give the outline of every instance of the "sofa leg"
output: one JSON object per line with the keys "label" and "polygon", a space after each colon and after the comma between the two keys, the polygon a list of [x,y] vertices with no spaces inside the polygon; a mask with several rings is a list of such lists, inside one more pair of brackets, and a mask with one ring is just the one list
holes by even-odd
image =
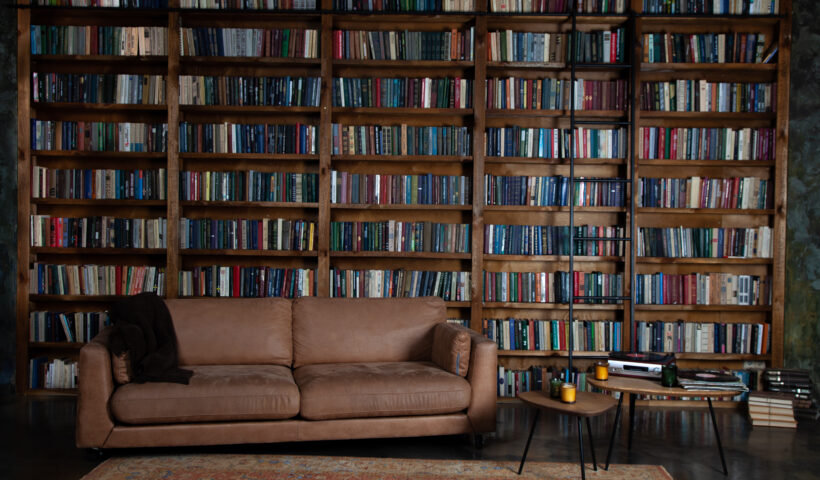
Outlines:
{"label": "sofa leg", "polygon": [[92,461],[102,461],[108,458],[108,452],[101,448],[91,448],[87,450],[87,457]]}
{"label": "sofa leg", "polygon": [[475,434],[474,437],[474,444],[475,448],[479,449],[483,449],[484,445],[484,435],[482,434]]}

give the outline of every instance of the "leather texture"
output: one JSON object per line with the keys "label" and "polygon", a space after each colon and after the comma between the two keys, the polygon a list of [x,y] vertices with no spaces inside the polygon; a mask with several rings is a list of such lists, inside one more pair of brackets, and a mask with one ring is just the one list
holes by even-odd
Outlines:
{"label": "leather texture", "polygon": [[290,366],[292,361],[291,300],[278,298],[232,298],[228,299],[168,299],[166,303],[171,314],[178,342],[179,365],[183,366],[206,365],[236,365],[269,364]]}
{"label": "leather texture", "polygon": [[370,362],[366,363],[327,364],[308,365],[294,369],[294,378],[301,393],[301,417],[311,420],[442,414],[463,411],[470,404],[471,388],[465,379],[445,371],[430,362]]}
{"label": "leather texture", "polygon": [[119,355],[111,353],[111,366],[114,379],[120,385],[132,382],[133,377],[129,352],[126,351]]}
{"label": "leather texture", "polygon": [[300,406],[300,395],[289,368],[277,365],[201,365],[189,367],[194,373],[188,385],[165,382],[131,383],[118,387],[111,400],[111,410],[118,421],[129,424],[156,424],[271,419],[284,419],[297,416]]}
{"label": "leather texture", "polygon": [[426,416],[381,417],[375,418],[325,420],[321,421],[303,421],[299,427],[299,440],[305,441],[312,440],[335,440],[359,438],[387,438],[463,434],[472,432],[469,420],[463,413]]}
{"label": "leather texture", "polygon": [[496,426],[497,398],[497,346],[495,342],[472,330],[468,330],[472,341],[470,359],[470,367],[466,378],[472,389],[472,395],[467,413],[475,433],[495,431]]}
{"label": "leather texture", "polygon": [[458,325],[449,323],[442,323],[435,326],[432,353],[432,360],[435,364],[451,373],[464,377],[467,375],[469,365],[471,344],[470,334],[468,329]]}
{"label": "leather texture", "polygon": [[102,447],[114,427],[114,421],[108,409],[108,402],[114,390],[114,384],[110,356],[108,348],[108,341],[112,328],[107,326],[94,338],[81,349],[79,358],[78,373],[79,392],[77,410],[76,431],[76,443],[79,448]]}
{"label": "leather texture", "polygon": [[433,340],[433,326],[446,320],[445,302],[439,297],[374,299],[343,299],[312,297],[302,297],[293,302],[293,337],[294,367],[315,364],[371,362],[397,362],[430,360]]}

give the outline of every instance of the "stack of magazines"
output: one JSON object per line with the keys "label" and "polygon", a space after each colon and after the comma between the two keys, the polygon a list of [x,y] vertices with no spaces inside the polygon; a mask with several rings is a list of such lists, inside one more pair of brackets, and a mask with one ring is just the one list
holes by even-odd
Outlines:
{"label": "stack of magazines", "polygon": [[683,369],[679,371],[677,377],[679,385],[686,390],[703,390],[726,391],[740,391],[744,392],[748,391],[748,387],[744,384],[740,378],[727,371],[718,370]]}

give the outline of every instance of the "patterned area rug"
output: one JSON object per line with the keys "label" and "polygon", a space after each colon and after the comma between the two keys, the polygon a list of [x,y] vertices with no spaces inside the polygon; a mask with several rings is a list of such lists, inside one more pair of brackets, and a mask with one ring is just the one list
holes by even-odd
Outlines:
{"label": "patterned area rug", "polygon": [[[81,480],[196,480],[200,479],[217,480],[237,479],[248,480],[383,480],[516,479],[522,480],[541,479],[580,479],[580,469],[578,463],[527,462],[521,476],[516,475],[518,463],[506,461],[474,461],[308,456],[285,455],[195,454],[196,455],[142,456],[112,458],[107,460]],[[646,465],[611,465],[610,470],[593,472],[590,463],[586,472],[589,479],[671,480],[672,478],[662,466]]]}

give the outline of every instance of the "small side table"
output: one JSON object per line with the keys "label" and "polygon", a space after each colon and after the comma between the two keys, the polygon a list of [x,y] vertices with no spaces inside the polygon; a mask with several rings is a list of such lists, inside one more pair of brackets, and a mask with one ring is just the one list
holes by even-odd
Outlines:
{"label": "small side table", "polygon": [[688,390],[677,387],[663,387],[658,381],[636,378],[616,376],[610,375],[609,380],[603,381],[592,378],[587,379],[587,383],[603,390],[621,392],[617,405],[616,415],[607,456],[605,469],[608,469],[612,450],[618,426],[623,399],[625,394],[630,394],[628,448],[631,449],[634,426],[635,399],[637,395],[654,395],[676,397],[705,397],[708,403],[709,410],[723,469],[724,475],[728,475],[727,467],[712,403],[712,398],[730,397],[740,394],[740,390],[728,391],[702,390]]}
{"label": "small side table", "polygon": [[576,402],[572,404],[563,403],[558,399],[554,399],[549,396],[549,392],[541,391],[531,391],[519,394],[519,398],[526,404],[536,408],[536,413],[522,457],[518,472],[519,476],[521,474],[541,410],[545,410],[577,417],[581,477],[585,480],[585,474],[583,440],[582,418],[586,418],[588,432],[594,470],[597,471],[597,465],[589,417],[602,415],[616,407],[617,403],[611,396],[587,392],[576,392]]}

